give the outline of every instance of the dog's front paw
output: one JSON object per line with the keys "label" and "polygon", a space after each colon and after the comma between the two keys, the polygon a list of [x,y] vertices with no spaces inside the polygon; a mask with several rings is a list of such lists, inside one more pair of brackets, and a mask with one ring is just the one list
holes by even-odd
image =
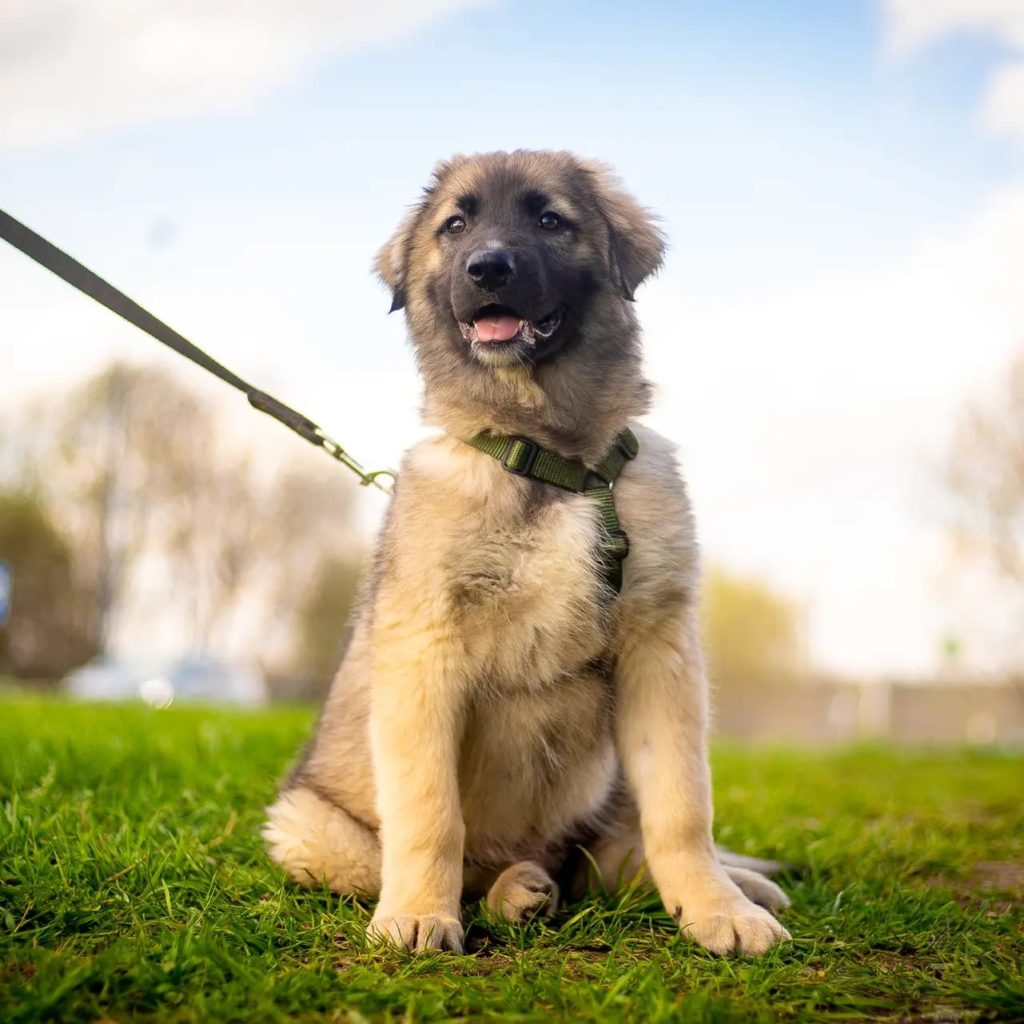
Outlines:
{"label": "dog's front paw", "polygon": [[440,914],[424,914],[382,911],[378,907],[367,930],[368,939],[379,944],[390,945],[416,952],[432,950],[447,950],[458,953],[463,952],[463,931],[459,918]]}
{"label": "dog's front paw", "polygon": [[672,915],[685,935],[717,955],[740,953],[753,956],[762,955],[779,942],[790,938],[788,931],[767,911],[742,896],[735,898],[695,906],[691,912],[681,905],[673,906]]}

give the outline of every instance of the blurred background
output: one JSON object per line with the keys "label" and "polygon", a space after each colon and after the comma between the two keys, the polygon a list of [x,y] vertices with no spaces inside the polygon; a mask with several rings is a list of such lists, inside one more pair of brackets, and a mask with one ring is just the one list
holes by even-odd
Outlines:
{"label": "blurred background", "polygon": [[[371,5],[331,2],[5,0],[0,15],[0,203],[247,378],[313,417],[368,466],[389,466],[420,436],[418,383],[402,322],[369,272],[371,259],[443,156],[494,149],[561,147],[613,164],[631,191],[661,216],[672,245],[664,271],[638,294],[649,370],[659,397],[649,422],[677,442],[696,508],[707,568],[703,604],[720,733],[746,738],[823,743],[870,737],[910,742],[1024,744],[1024,4],[1016,0],[755,0],[616,3],[524,0],[381,0]],[[386,500],[246,405],[244,399],[0,244],[0,676],[8,687],[62,688],[74,696],[236,702],[316,698],[326,686],[346,644],[345,622]]]}

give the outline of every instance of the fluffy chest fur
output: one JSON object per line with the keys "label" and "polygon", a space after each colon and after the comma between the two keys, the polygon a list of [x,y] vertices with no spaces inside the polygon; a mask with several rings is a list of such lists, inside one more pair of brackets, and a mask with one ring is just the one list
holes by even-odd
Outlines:
{"label": "fluffy chest fur", "polygon": [[[599,522],[593,499],[507,474],[497,463],[447,440],[439,441],[412,463],[434,475],[444,467],[453,476],[430,489],[435,497],[420,503],[431,507],[434,529],[429,541],[433,563],[440,576],[438,593],[482,686],[508,690],[542,687],[579,670],[602,655],[607,648],[614,607],[598,558]],[[450,514],[449,502],[459,502],[458,514]],[[417,492],[424,491],[423,481],[417,480]]]}

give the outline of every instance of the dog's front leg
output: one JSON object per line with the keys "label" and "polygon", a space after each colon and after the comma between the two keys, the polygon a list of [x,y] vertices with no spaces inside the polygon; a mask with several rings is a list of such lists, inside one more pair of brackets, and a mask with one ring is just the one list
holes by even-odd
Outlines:
{"label": "dog's front leg", "polygon": [[439,629],[420,626],[410,621],[379,616],[376,630],[370,727],[382,851],[382,882],[380,899],[370,925],[369,936],[413,950],[442,949],[461,951],[463,934],[459,919],[462,880],[464,829],[459,793],[457,767],[462,713],[461,690],[449,638]]}
{"label": "dog's front leg", "polygon": [[617,735],[623,765],[640,810],[642,838],[649,870],[667,909],[684,932],[712,952],[761,954],[789,934],[771,914],[749,901],[729,878],[717,858],[711,835],[712,807],[706,745],[707,719],[707,690],[694,615],[688,610],[664,619],[653,630],[637,630],[624,645],[617,663],[618,708]]}

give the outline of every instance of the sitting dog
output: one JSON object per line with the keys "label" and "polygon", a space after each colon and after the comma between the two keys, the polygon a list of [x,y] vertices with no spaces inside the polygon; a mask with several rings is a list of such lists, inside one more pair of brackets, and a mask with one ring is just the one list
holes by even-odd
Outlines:
{"label": "sitting dog", "polygon": [[707,752],[708,698],[697,625],[698,553],[691,510],[670,443],[634,421],[649,406],[632,293],[661,264],[665,241],[650,217],[603,168],[563,152],[514,152],[455,158],[436,167],[432,182],[377,258],[376,269],[406,317],[425,385],[425,416],[443,432],[406,453],[347,652],[310,744],[271,809],[264,833],[274,859],[302,884],[326,884],[339,893],[379,896],[368,934],[413,949],[462,949],[461,898],[485,893],[493,911],[513,921],[554,911],[561,889],[576,894],[595,881],[612,890],[642,874],[652,881],[681,930],[712,952],[761,954],[789,935],[772,914],[788,900],[762,872],[770,866],[715,849]]}

